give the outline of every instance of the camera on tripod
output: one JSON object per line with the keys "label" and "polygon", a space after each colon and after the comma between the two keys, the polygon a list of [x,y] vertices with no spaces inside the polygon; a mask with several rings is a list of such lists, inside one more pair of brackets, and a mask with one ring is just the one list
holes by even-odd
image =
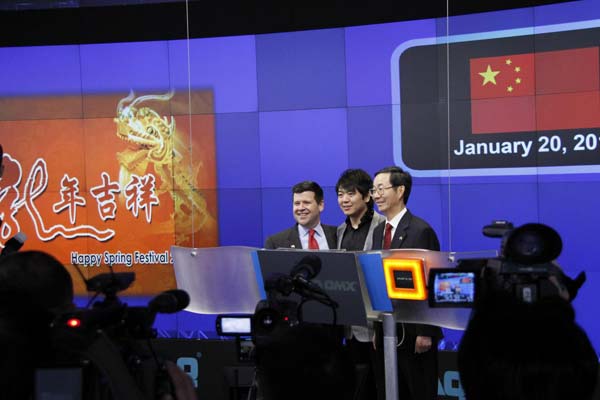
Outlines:
{"label": "camera on tripod", "polygon": [[92,303],[90,308],[79,309],[59,315],[53,325],[58,329],[65,327],[69,329],[76,329],[83,332],[93,332],[99,329],[107,331],[112,338],[124,337],[134,339],[147,339],[156,337],[156,331],[152,328],[157,313],[174,313],[182,310],[189,305],[189,295],[183,290],[175,289],[162,292],[148,302],[147,307],[131,307],[124,303],[118,298],[117,293],[126,290],[135,281],[135,273],[131,272],[119,273],[112,272],[98,275],[86,281],[86,289],[94,294],[90,302],[99,296],[103,296],[103,298]]}
{"label": "camera on tripod", "polygon": [[433,269],[429,270],[428,291],[428,300],[431,307],[474,307],[480,301],[490,295],[501,292],[507,293],[524,302],[530,303],[556,295],[571,301],[585,281],[585,273],[581,272],[575,279],[569,278],[555,261],[562,251],[562,240],[555,230],[543,224],[531,223],[515,228],[512,223],[505,221],[496,221],[482,229],[485,237],[502,238],[499,257],[493,258],[459,260],[455,269]]}
{"label": "camera on tripod", "polygon": [[[53,343],[56,355],[56,364],[36,370],[36,398],[45,398],[44,395],[59,395],[55,382],[65,379],[71,384],[64,386],[65,395],[76,395],[85,399],[138,399],[159,398],[168,393],[173,393],[173,388],[163,362],[153,351],[150,339],[155,338],[156,334],[153,324],[157,313],[173,313],[184,309],[189,303],[189,295],[183,290],[168,290],[151,299],[146,307],[130,307],[118,298],[117,293],[127,289],[135,280],[135,273],[116,273],[112,272],[98,275],[85,281],[87,290],[94,293],[88,304],[90,308],[77,309],[58,315],[52,323]],[[82,393],[71,393],[74,386]],[[101,299],[92,303],[100,295]]]}
{"label": "camera on tripod", "polygon": [[331,325],[336,325],[338,304],[318,285],[311,281],[321,272],[322,262],[317,255],[306,255],[293,266],[288,274],[275,273],[265,279],[265,289],[267,298],[258,302],[253,315],[221,315],[217,317],[216,326],[218,334],[223,336],[250,337],[255,344],[259,342],[268,341],[270,336],[274,335],[281,331],[299,324],[304,323],[303,308],[307,302],[317,302],[331,309]]}

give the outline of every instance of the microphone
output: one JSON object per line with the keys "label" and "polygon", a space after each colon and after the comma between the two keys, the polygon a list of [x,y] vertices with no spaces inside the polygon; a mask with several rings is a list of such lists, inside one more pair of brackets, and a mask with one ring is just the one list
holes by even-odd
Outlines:
{"label": "microphone", "polygon": [[307,281],[312,279],[316,277],[320,272],[322,265],[321,259],[317,256],[313,254],[304,257],[291,269],[290,275],[296,278],[301,278]]}
{"label": "microphone", "polygon": [[322,292],[321,288],[315,284],[311,282],[311,279],[315,278],[320,272],[322,265],[321,259],[317,256],[313,254],[304,257],[293,267],[290,273],[293,283],[303,289],[315,292]]}
{"label": "microphone", "polygon": [[186,291],[178,289],[174,289],[166,291],[159,294],[147,303],[150,310],[155,313],[165,313],[169,314],[178,312],[186,308],[190,304],[190,299],[189,295]]}
{"label": "microphone", "polygon": [[28,237],[23,233],[19,231],[16,235],[9,239],[5,242],[4,247],[0,253],[0,257],[4,257],[17,252],[21,249],[25,242]]}

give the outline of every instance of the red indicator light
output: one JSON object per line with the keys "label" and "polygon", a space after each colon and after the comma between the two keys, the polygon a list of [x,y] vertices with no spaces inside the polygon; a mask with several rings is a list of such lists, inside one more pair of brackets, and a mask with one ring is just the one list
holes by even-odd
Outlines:
{"label": "red indicator light", "polygon": [[67,326],[68,326],[72,328],[77,328],[81,326],[81,320],[80,320],[76,318],[71,318],[66,321]]}

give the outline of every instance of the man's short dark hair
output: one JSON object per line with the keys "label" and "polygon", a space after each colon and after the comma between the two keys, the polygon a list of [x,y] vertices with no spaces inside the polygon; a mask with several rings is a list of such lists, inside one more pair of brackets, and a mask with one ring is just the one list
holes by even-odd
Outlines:
{"label": "man's short dark hair", "polygon": [[412,178],[410,174],[406,171],[399,167],[395,166],[391,166],[382,169],[375,173],[374,177],[380,174],[385,173],[390,173],[390,184],[396,187],[400,186],[404,186],[404,190],[403,199],[404,205],[407,205],[411,191],[412,185]]}
{"label": "man's short dark hair", "polygon": [[[340,188],[346,191],[356,190],[361,194],[363,198],[368,194],[373,185],[373,182],[369,174],[365,171],[361,169],[346,169],[340,176],[335,187],[336,193],[339,192]],[[374,200],[370,198],[367,204],[369,209],[373,209]]]}
{"label": "man's short dark hair", "polygon": [[297,194],[309,191],[313,192],[315,199],[318,204],[322,202],[324,197],[323,190],[320,185],[313,181],[303,181],[293,186],[292,191],[293,194]]}
{"label": "man's short dark hair", "polygon": [[476,309],[460,343],[458,354],[458,368],[463,389],[468,400],[502,400],[507,399],[538,400],[560,400],[564,399],[579,400],[590,399],[598,379],[598,358],[585,332],[575,323],[573,310],[570,304],[561,298],[547,298],[531,304],[522,302],[509,295],[499,294]]}
{"label": "man's short dark hair", "polygon": [[60,313],[73,304],[73,285],[71,276],[63,265],[54,257],[49,254],[39,251],[24,251],[12,254],[0,260],[0,290],[8,290],[28,296],[37,304],[43,305],[47,309]]}
{"label": "man's short dark hair", "polygon": [[52,348],[50,324],[56,314],[67,310],[73,303],[73,288],[71,276],[62,264],[49,254],[38,251],[24,251],[9,255],[0,260],[0,350],[3,355],[0,365],[0,392],[7,398],[29,398],[34,384],[34,371],[36,367],[53,365],[54,355]]}

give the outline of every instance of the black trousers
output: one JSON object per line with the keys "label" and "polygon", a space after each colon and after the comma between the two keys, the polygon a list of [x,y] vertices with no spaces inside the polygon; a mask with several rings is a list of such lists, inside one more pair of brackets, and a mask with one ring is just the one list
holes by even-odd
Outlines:
{"label": "black trousers", "polygon": [[[432,337],[432,346],[430,350],[424,353],[416,354],[415,349],[416,336],[412,334],[405,334],[402,345],[396,348],[398,371],[398,391],[400,400],[437,400],[438,362],[437,339]],[[375,323],[377,349],[372,350],[371,354],[377,389],[377,400],[385,400],[385,377],[382,328],[380,323]],[[402,324],[397,324],[397,332],[400,341],[402,335]]]}
{"label": "black trousers", "polygon": [[371,359],[371,352],[373,348],[372,342],[360,342],[354,338],[347,341],[347,344],[351,359],[354,365],[357,379],[356,384],[357,385],[356,394],[354,400],[373,400],[377,399],[377,392],[374,372]]}

